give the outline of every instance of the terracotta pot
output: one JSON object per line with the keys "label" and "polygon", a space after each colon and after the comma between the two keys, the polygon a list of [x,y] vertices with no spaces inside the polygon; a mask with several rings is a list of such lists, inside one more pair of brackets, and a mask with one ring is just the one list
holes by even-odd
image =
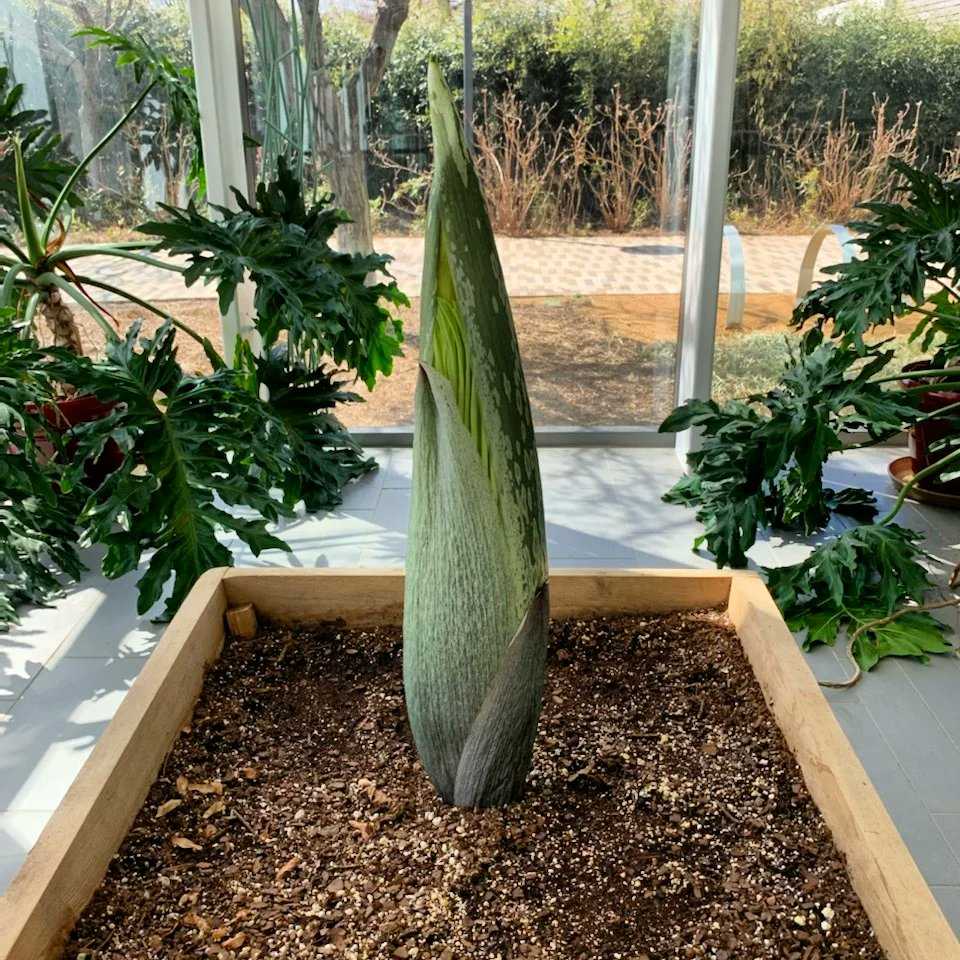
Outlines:
{"label": "terracotta pot", "polygon": [[[61,434],[66,433],[71,427],[104,418],[111,412],[112,406],[103,403],[91,395],[83,395],[43,406],[41,413],[52,429]],[[114,440],[109,440],[98,458],[87,460],[84,466],[85,480],[88,485],[96,490],[107,476],[119,468],[125,456]],[[57,452],[53,442],[42,436],[37,436],[38,445],[45,455],[52,458]],[[65,452],[67,457],[72,459],[76,453],[77,441],[68,441]]]}
{"label": "terracotta pot", "polygon": [[[909,449],[915,473],[939,461],[950,451],[939,450],[931,452],[930,448],[938,441],[957,434],[957,426],[949,420],[933,418],[917,425],[908,431]],[[960,392],[933,389],[920,394],[920,409],[925,413],[931,413],[955,403],[960,403]],[[960,478],[944,482],[935,475],[923,481],[923,487],[932,491],[960,495]],[[903,387],[913,387],[936,382],[930,378],[908,379],[901,381]],[[932,369],[928,361],[916,361],[904,366],[903,371]]]}

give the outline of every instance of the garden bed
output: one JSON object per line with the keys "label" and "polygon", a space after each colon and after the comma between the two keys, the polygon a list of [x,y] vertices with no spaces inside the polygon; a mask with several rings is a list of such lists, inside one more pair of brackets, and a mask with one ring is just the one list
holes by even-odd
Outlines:
{"label": "garden bed", "polygon": [[[53,957],[106,870],[108,877],[69,942],[69,957],[289,956],[504,957],[826,957],[957,958],[958,946],[760,581],[751,576],[673,572],[554,573],[551,582],[554,619],[546,703],[526,801],[505,811],[467,812],[440,804],[418,766],[406,729],[399,664],[402,574],[218,571],[206,575],[178,615],[13,885],[0,911],[0,958]],[[245,601],[275,623],[252,641],[229,640],[187,725],[207,664],[220,654],[225,608]],[[110,861],[146,796],[147,801],[117,859]],[[340,626],[304,626],[342,616]]]}

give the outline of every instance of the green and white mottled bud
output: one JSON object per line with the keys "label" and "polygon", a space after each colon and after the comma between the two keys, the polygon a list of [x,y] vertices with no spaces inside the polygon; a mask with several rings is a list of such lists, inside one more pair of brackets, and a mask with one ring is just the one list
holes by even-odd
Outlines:
{"label": "green and white mottled bud", "polygon": [[436,64],[430,63],[428,88],[435,156],[427,222],[421,306],[421,361],[415,404],[414,468],[404,615],[404,681],[408,711],[416,745],[426,771],[444,799],[465,806],[492,806],[518,800],[529,767],[542,697],[548,621],[547,561],[541,487],[531,414],[514,325],[493,234],[475,169],[463,141],[459,116]]}

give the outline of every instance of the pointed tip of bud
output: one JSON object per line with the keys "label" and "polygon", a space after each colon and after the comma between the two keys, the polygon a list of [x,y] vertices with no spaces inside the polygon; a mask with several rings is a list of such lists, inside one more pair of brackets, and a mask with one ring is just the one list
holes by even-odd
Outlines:
{"label": "pointed tip of bud", "polygon": [[427,86],[434,145],[435,164],[439,164],[448,158],[453,158],[465,179],[468,158],[463,139],[460,115],[455,106],[452,93],[444,78],[439,62],[432,58],[428,64]]}

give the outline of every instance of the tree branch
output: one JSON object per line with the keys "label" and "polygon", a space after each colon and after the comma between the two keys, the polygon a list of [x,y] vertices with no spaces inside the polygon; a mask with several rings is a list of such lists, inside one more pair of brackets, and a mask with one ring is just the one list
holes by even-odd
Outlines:
{"label": "tree branch", "polygon": [[368,95],[372,98],[376,93],[384,75],[400,30],[408,15],[409,9],[409,0],[379,0],[370,42],[363,58],[362,67]]}

